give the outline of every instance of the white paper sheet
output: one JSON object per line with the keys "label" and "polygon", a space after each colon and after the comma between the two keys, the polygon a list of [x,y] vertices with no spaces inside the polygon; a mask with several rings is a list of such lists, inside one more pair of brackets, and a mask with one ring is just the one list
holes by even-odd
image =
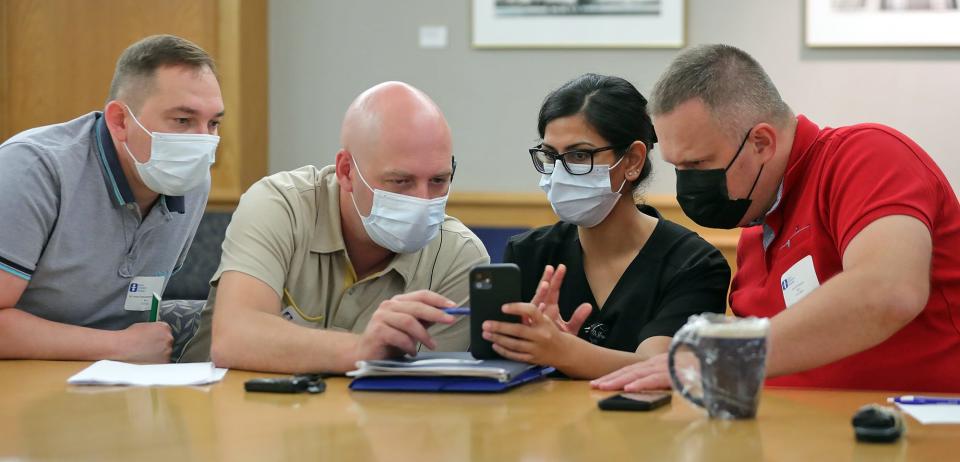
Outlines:
{"label": "white paper sheet", "polygon": [[960,405],[952,404],[937,404],[907,405],[896,403],[899,408],[923,424],[960,424]]}
{"label": "white paper sheet", "polygon": [[142,386],[180,386],[203,385],[218,382],[225,376],[227,369],[213,367],[212,362],[198,363],[144,365],[132,364],[108,360],[100,360],[68,379],[68,384],[75,385],[119,385]]}

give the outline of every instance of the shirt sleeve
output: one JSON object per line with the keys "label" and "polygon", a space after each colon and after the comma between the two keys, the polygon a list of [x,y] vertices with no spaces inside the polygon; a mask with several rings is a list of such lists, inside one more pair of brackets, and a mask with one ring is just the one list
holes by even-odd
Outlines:
{"label": "shirt sleeve", "polygon": [[520,237],[514,236],[509,239],[505,247],[503,254],[503,263],[512,263],[517,265],[521,271],[521,297],[523,301],[528,301],[532,299],[534,293],[529,290],[528,276],[531,272],[531,259],[527,259],[521,258],[519,246],[519,242]]}
{"label": "shirt sleeve", "polygon": [[639,342],[654,336],[665,336],[672,337],[687,321],[690,316],[707,312],[724,313],[726,309],[726,296],[730,278],[730,268],[720,251],[697,236],[681,247],[687,249],[687,256],[681,256],[679,264],[667,280],[656,316],[641,329],[638,338]]}
{"label": "shirt sleeve", "polygon": [[504,249],[503,254],[503,263],[512,263],[517,264],[516,257],[516,252],[514,249],[515,244],[513,238],[508,240],[508,241]]}
{"label": "shirt sleeve", "polygon": [[534,296],[545,266],[547,263],[543,261],[543,248],[536,248],[535,240],[539,229],[534,229],[509,238],[503,254],[503,262],[516,264],[521,269],[521,300],[530,301]]}
{"label": "shirt sleeve", "polygon": [[226,230],[220,266],[211,280],[211,285],[216,285],[222,274],[227,271],[238,271],[254,277],[269,285],[281,297],[294,247],[294,226],[296,218],[293,210],[286,197],[274,186],[265,180],[261,180],[243,194],[236,210]]}
{"label": "shirt sleeve", "polygon": [[[473,266],[490,263],[489,256],[481,241],[474,235],[464,229],[463,233],[456,231],[440,231],[455,234],[457,245],[444,249],[438,257],[441,262],[450,262],[437,268],[434,276],[440,279],[433,290],[455,302],[459,306],[469,306],[469,273]],[[429,332],[437,343],[437,351],[465,351],[469,348],[470,338],[469,330],[470,322],[468,316],[460,316],[454,324],[448,325],[435,325],[430,328]]]}
{"label": "shirt sleeve", "polygon": [[[202,187],[202,190],[198,187],[195,191],[187,194],[195,194],[200,195],[199,191],[204,191],[202,204],[198,204],[197,212],[190,210],[186,210],[187,214],[192,217],[191,228],[178,257],[171,275],[177,273],[183,266],[188,256],[193,243],[196,239],[197,232],[206,214],[205,210],[202,210],[209,197],[211,181],[208,173],[207,178]],[[190,207],[190,204],[186,204],[188,197],[184,195],[185,207]]]}
{"label": "shirt sleeve", "polygon": [[184,246],[178,256],[177,260],[171,273],[171,276],[178,273],[182,268],[186,260],[190,247],[192,243],[195,231],[188,238]]}
{"label": "shirt sleeve", "polygon": [[59,177],[54,166],[38,147],[23,142],[14,142],[0,146],[0,209],[4,217],[0,221],[0,270],[29,281],[44,250],[49,236],[55,225],[59,213],[60,193]]}
{"label": "shirt sleeve", "polygon": [[838,253],[842,255],[850,241],[865,227],[879,218],[894,215],[904,215],[913,217],[925,224],[932,232],[942,195],[938,188],[937,174],[931,170],[914,150],[919,148],[886,131],[879,129],[859,129],[837,141],[838,145],[824,167],[819,200],[819,209],[826,227],[833,237]]}

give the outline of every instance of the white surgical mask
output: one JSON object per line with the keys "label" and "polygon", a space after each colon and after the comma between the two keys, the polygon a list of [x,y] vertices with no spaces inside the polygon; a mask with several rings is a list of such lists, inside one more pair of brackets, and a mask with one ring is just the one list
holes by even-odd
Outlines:
{"label": "white surgical mask", "polygon": [[424,199],[371,188],[362,175],[354,157],[355,169],[363,184],[374,193],[371,210],[369,216],[363,216],[358,207],[353,192],[351,197],[367,233],[375,243],[395,253],[410,253],[418,251],[423,248],[438,235],[442,223],[445,217],[445,205],[449,195],[432,199]]}
{"label": "white surgical mask", "polygon": [[[612,165],[595,165],[589,173],[581,175],[572,175],[558,162],[551,173],[542,175],[539,185],[546,193],[554,211],[562,221],[589,228],[601,223],[611,211],[621,196],[620,192],[626,182],[626,178],[615,193],[611,188],[609,171],[621,162],[622,158]],[[590,165],[569,164],[571,169],[585,171],[589,169]]]}
{"label": "white surgical mask", "polygon": [[141,163],[134,157],[126,142],[123,143],[124,148],[133,160],[137,171],[144,184],[152,191],[169,196],[180,196],[204,183],[209,176],[210,167],[215,161],[215,153],[220,137],[215,135],[149,132],[139,121],[128,106],[127,108],[136,124],[151,137],[151,156],[147,162]]}

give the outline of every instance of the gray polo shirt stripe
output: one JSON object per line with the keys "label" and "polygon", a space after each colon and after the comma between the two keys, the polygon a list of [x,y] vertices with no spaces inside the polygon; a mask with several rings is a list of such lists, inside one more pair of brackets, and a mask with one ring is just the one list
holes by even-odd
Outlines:
{"label": "gray polo shirt stripe", "polygon": [[22,266],[8,260],[0,256],[0,269],[13,275],[19,277],[28,281],[32,278],[33,271],[30,270]]}
{"label": "gray polo shirt stripe", "polygon": [[[135,202],[132,191],[119,162],[117,149],[112,142],[102,114],[98,114],[98,118],[94,126],[97,149],[99,158],[107,175],[103,175],[108,181],[107,185],[118,205],[122,206]],[[169,196],[161,195],[160,200],[167,209],[181,214],[185,213],[184,196]],[[110,142],[104,143],[105,138]]]}
{"label": "gray polo shirt stripe", "polygon": [[[98,117],[95,127],[96,134],[95,138],[99,157],[103,166],[108,174],[104,177],[108,179],[108,184],[114,197],[119,205],[124,205],[128,202],[121,193],[114,171],[110,167],[106,158],[105,151],[103,144],[102,139],[106,130],[106,125],[102,117]],[[128,196],[132,196],[128,185],[124,183]],[[116,153],[113,152],[114,159],[116,159]]]}

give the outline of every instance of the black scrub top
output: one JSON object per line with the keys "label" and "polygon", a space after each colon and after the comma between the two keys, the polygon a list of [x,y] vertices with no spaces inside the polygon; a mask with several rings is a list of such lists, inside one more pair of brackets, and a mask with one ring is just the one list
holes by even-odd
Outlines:
{"label": "black scrub top", "polygon": [[594,308],[577,335],[595,345],[617,350],[633,352],[644,339],[654,336],[671,336],[686,323],[689,316],[706,312],[724,313],[726,306],[726,296],[730,278],[730,267],[720,252],[694,232],[662,218],[657,209],[642,204],[638,210],[659,220],[651,236],[616,284],[603,307],[599,310],[583,269],[583,255],[576,225],[564,222],[532,230],[509,239],[503,261],[517,264],[521,270],[523,300],[529,301],[534,295],[545,265],[566,264],[567,270],[559,295],[559,310],[564,319],[568,319],[581,303],[590,303]]}

